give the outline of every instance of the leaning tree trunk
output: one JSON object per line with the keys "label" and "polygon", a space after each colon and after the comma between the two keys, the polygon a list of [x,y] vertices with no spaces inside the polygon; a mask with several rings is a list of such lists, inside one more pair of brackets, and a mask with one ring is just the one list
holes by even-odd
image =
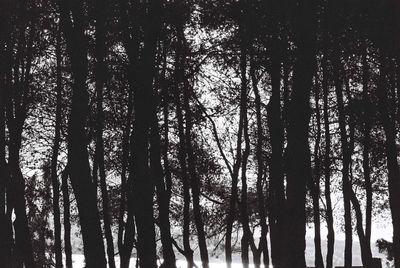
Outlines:
{"label": "leaning tree trunk", "polygon": [[105,268],[106,264],[105,253],[100,222],[100,216],[97,208],[96,191],[96,187],[92,180],[90,169],[85,126],[88,114],[88,95],[86,82],[88,70],[87,53],[87,49],[84,20],[84,4],[76,0],[72,1],[60,0],[59,4],[61,16],[61,24],[67,44],[67,50],[70,58],[73,81],[72,92],[72,98],[70,116],[68,124],[68,171],[72,187],[75,194],[79,215],[84,247],[85,262],[88,267],[94,267]]}

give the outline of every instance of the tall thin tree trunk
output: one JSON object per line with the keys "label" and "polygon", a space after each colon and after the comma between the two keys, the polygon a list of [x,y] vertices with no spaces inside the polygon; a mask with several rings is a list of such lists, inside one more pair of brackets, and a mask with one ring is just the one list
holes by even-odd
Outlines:
{"label": "tall thin tree trunk", "polygon": [[[122,144],[123,151],[121,177],[121,195],[118,230],[118,244],[120,259],[120,268],[129,268],[130,260],[134,244],[136,232],[133,207],[134,202],[130,186],[131,184],[127,177],[128,166],[128,162],[130,162],[129,169],[132,170],[132,154],[129,153],[133,142],[133,136],[131,133],[131,129],[133,110],[133,98],[136,84],[135,76],[138,68],[139,50],[139,41],[138,37],[139,25],[137,21],[133,19],[132,26],[128,12],[129,10],[127,1],[121,0],[120,2],[121,26],[123,30],[123,39],[129,60],[129,67],[127,73],[129,85],[127,113],[126,118]],[[134,15],[138,12],[137,7],[133,11]],[[127,219],[125,223],[124,219],[125,214],[127,215]]]}
{"label": "tall thin tree trunk", "polygon": [[314,234],[315,258],[315,267],[323,268],[324,266],[322,255],[321,244],[321,232],[319,200],[320,196],[320,152],[321,130],[321,117],[319,104],[320,96],[319,87],[317,83],[318,78],[316,76],[315,81],[314,89],[315,88],[314,94],[315,98],[315,106],[316,124],[317,130],[315,143],[314,150],[314,179],[310,177],[310,189],[312,197],[313,203]]}
{"label": "tall thin tree trunk", "polygon": [[[280,85],[281,87],[281,61],[279,58],[279,54],[274,53],[270,56],[272,57],[271,66],[271,80],[272,94],[268,106],[268,126],[270,134],[271,151],[269,193],[269,221],[270,231],[271,253],[272,265],[279,268],[284,267],[287,260],[286,255],[286,236],[287,234],[284,229],[285,227],[286,215],[286,203],[283,166],[283,153],[284,131],[282,119]],[[277,40],[278,36],[275,35],[273,40],[274,50],[276,52],[278,48]],[[288,89],[285,89],[286,94]],[[287,107],[284,108],[288,111]]]}
{"label": "tall thin tree trunk", "polygon": [[371,135],[371,118],[370,109],[371,107],[369,97],[369,67],[367,59],[367,55],[366,40],[364,40],[363,54],[362,58],[363,70],[362,78],[363,90],[363,106],[364,104],[363,119],[364,128],[363,131],[363,168],[365,184],[366,195],[365,226],[365,233],[367,246],[371,248],[370,242],[371,240],[372,211],[372,194],[373,196],[371,177],[370,159]]}
{"label": "tall thin tree trunk", "polygon": [[156,183],[157,199],[159,214],[159,222],[163,254],[164,261],[162,266],[166,268],[172,268],[176,267],[175,255],[173,250],[172,241],[169,218],[169,199],[163,176],[163,171],[161,163],[161,144],[159,130],[159,125],[156,108],[157,104],[153,102],[152,106],[151,135],[151,139],[150,160],[151,170],[153,178]]}
{"label": "tall thin tree trunk", "polygon": [[[397,159],[398,153],[396,142],[396,129],[394,121],[394,115],[388,109],[388,86],[386,82],[387,77],[386,64],[386,55],[381,55],[380,70],[379,85],[378,83],[377,93],[379,100],[379,110],[381,121],[382,122],[386,138],[385,143],[385,148],[387,161],[389,192],[389,200],[392,217],[393,231],[393,250],[395,263],[395,267],[400,267],[400,212],[398,208],[400,207],[400,171],[399,164]],[[384,54],[384,52],[380,50],[380,54]]]}
{"label": "tall thin tree trunk", "polygon": [[334,243],[335,239],[335,234],[333,220],[333,211],[331,197],[331,163],[330,158],[331,144],[329,114],[329,84],[326,55],[322,61],[323,76],[322,85],[323,89],[323,93],[324,125],[325,145],[324,166],[324,171],[325,187],[324,191],[326,202],[326,219],[328,232],[327,237],[327,244],[326,267],[328,268],[332,268],[333,266]]}
{"label": "tall thin tree trunk", "polygon": [[351,154],[346,127],[346,118],[344,102],[343,97],[343,83],[340,72],[341,68],[340,56],[338,53],[338,49],[336,49],[332,59],[333,65],[333,71],[338,110],[339,114],[339,121],[340,137],[342,153],[342,174],[343,192],[344,210],[345,232],[345,250],[344,254],[345,268],[350,268],[352,265],[352,222],[351,215],[350,192],[350,181],[349,176],[350,170]]}
{"label": "tall thin tree trunk", "polygon": [[[194,219],[197,231],[200,254],[201,259],[203,268],[209,268],[209,262],[207,246],[206,241],[206,236],[204,228],[204,223],[201,212],[200,203],[200,198],[201,188],[199,176],[197,175],[196,168],[196,161],[192,143],[192,126],[193,126],[191,110],[189,100],[189,92],[191,88],[186,78],[184,78],[183,98],[184,104],[186,129],[185,130],[185,144],[187,152],[188,166],[189,175],[191,187],[192,196],[193,200],[193,205]],[[182,41],[185,42],[185,39],[183,35]]]}
{"label": "tall thin tree trunk", "polygon": [[[133,212],[130,206],[127,206],[127,201],[131,198],[131,194],[128,190],[127,179],[127,172],[129,156],[129,152],[130,142],[129,144],[131,130],[132,114],[133,107],[132,100],[133,89],[130,89],[129,92],[127,113],[126,118],[125,125],[123,133],[122,150],[121,185],[121,192],[119,212],[118,223],[118,241],[117,243],[119,251],[120,259],[120,268],[128,268],[129,266],[135,233],[135,229],[133,217]],[[127,214],[127,219],[125,223],[124,219],[125,214]]]}
{"label": "tall thin tree trunk", "polygon": [[6,10],[2,5],[0,8],[2,15],[7,22],[7,23],[0,25],[0,61],[4,63],[0,65],[0,242],[0,263],[4,264],[5,267],[9,267],[11,263],[12,244],[13,245],[11,229],[11,217],[7,214],[8,209],[6,199],[6,194],[10,179],[7,166],[5,150],[6,150],[6,134],[5,129],[6,123],[5,119],[6,93],[7,89],[6,74],[9,62],[7,59],[6,41],[8,34],[8,19],[10,14],[6,12],[2,12]]}
{"label": "tall thin tree trunk", "polygon": [[248,130],[248,111],[247,104],[248,100],[247,87],[248,83],[247,80],[247,63],[248,47],[246,30],[244,25],[239,25],[239,33],[241,37],[241,42],[240,46],[241,50],[240,59],[241,92],[240,96],[240,107],[243,112],[243,135],[245,143],[245,146],[241,160],[241,183],[242,187],[241,190],[240,211],[240,215],[242,226],[243,232],[241,242],[241,252],[242,264],[245,268],[249,267],[249,249],[250,239],[249,224],[247,202],[248,191],[247,182],[247,174],[246,176],[248,159],[250,152],[250,142]]}
{"label": "tall thin tree trunk", "polygon": [[[250,65],[250,71],[253,89],[255,97],[256,118],[257,126],[257,143],[256,148],[257,170],[257,179],[256,186],[257,192],[258,210],[260,219],[261,233],[259,244],[259,255],[263,254],[263,262],[265,267],[268,267],[270,262],[269,257],[268,243],[267,241],[268,227],[267,223],[266,212],[264,188],[264,178],[263,180],[264,172],[264,165],[265,165],[262,153],[264,141],[263,125],[262,121],[261,104],[261,100],[257,82],[253,59]],[[257,261],[254,257],[254,262],[255,266],[259,265],[260,259]]]}
{"label": "tall thin tree trunk", "polygon": [[101,194],[102,200],[104,233],[105,235],[107,247],[107,254],[108,266],[111,268],[115,268],[113,235],[112,234],[111,226],[112,222],[109,207],[109,199],[106,180],[106,176],[104,158],[104,148],[103,133],[104,123],[103,100],[103,89],[105,84],[106,68],[104,60],[106,55],[105,24],[105,12],[106,8],[105,1],[101,0],[96,0],[94,4],[96,21],[95,28],[96,26],[95,36],[95,54],[96,58],[95,67],[96,107],[96,143],[95,156],[97,165],[97,169],[93,167],[94,178],[97,178],[97,172],[99,173]]}
{"label": "tall thin tree trunk", "polygon": [[51,163],[51,178],[53,194],[53,200],[54,233],[55,245],[54,243],[55,261],[55,268],[61,268],[62,266],[61,230],[60,207],[60,191],[59,180],[57,172],[57,161],[59,152],[61,137],[62,109],[62,88],[63,90],[62,79],[61,66],[62,62],[61,39],[61,33],[59,29],[57,33],[56,48],[56,57],[57,65],[56,74],[57,78],[56,93],[56,103],[55,128],[54,132],[55,132],[53,149]]}
{"label": "tall thin tree trunk", "polygon": [[62,173],[62,184],[63,204],[63,208],[64,216],[63,214],[64,238],[64,245],[66,264],[66,268],[72,268],[72,256],[71,233],[71,228],[70,217],[71,219],[70,210],[70,200],[69,196],[68,177],[68,166],[67,166]]}
{"label": "tall thin tree trunk", "polygon": [[183,112],[182,106],[181,93],[185,77],[183,66],[184,66],[183,45],[182,46],[183,38],[182,25],[178,23],[176,28],[178,37],[177,46],[175,52],[175,68],[174,72],[175,83],[174,96],[176,115],[178,126],[178,135],[179,139],[178,148],[178,159],[180,167],[181,176],[183,188],[183,198],[184,196],[183,205],[184,205],[183,212],[183,243],[186,260],[189,268],[193,267],[194,262],[193,255],[193,251],[190,246],[190,204],[191,200],[190,193],[190,179],[186,160],[187,152],[187,148],[185,144],[185,136]]}

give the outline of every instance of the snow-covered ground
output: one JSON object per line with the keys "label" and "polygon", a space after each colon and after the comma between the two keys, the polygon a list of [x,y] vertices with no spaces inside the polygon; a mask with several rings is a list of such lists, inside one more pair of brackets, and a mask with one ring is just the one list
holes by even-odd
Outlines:
{"label": "snow-covered ground", "polygon": [[[73,267],[76,268],[80,268],[84,267],[84,256],[79,254],[73,254]],[[209,265],[210,268],[226,268],[226,264],[223,262],[210,262]],[[186,268],[187,266],[185,261],[183,260],[177,260],[177,268]],[[136,263],[136,259],[132,257],[130,265],[130,268],[134,268]],[[239,263],[233,263],[231,268],[242,268],[243,266]],[[117,256],[115,259],[117,267],[119,267],[119,259]],[[196,260],[196,265],[200,268],[201,268],[201,262],[197,261]],[[251,263],[250,268],[254,268],[254,264],[253,266]],[[264,268],[264,266],[261,267]]]}
{"label": "snow-covered ground", "polygon": [[[382,260],[383,267],[386,267],[385,262],[386,258],[384,254],[380,254],[374,242],[379,238],[383,238],[390,241],[391,239],[392,229],[386,225],[384,226],[375,226],[371,242],[372,252],[374,257],[381,258]],[[344,234],[340,232],[336,233],[335,248],[333,262],[334,266],[342,266],[344,262]],[[311,267],[314,266],[314,253],[313,230],[312,228],[307,228],[306,243],[306,259],[307,265]],[[215,252],[212,255],[210,250],[210,268],[226,268],[226,264],[224,261],[224,254]],[[355,234],[353,237],[353,265],[357,266],[362,265],[361,260],[361,256],[358,238]],[[73,254],[73,268],[80,268],[84,267],[84,256],[81,254]],[[242,268],[242,264],[240,262],[240,253],[233,254],[233,261],[232,268]],[[322,252],[323,256],[326,256],[326,242],[325,238],[327,234],[323,228],[321,233],[322,241]],[[177,268],[187,268],[186,263],[183,256],[177,254]],[[134,268],[136,263],[136,259],[132,257],[130,267]],[[119,259],[117,255],[115,259],[118,268],[119,266]],[[198,259],[196,263],[199,268],[201,268],[201,263]],[[195,258],[199,258],[198,257],[195,253]],[[252,260],[251,254],[249,259]],[[250,268],[254,267],[252,264]]]}

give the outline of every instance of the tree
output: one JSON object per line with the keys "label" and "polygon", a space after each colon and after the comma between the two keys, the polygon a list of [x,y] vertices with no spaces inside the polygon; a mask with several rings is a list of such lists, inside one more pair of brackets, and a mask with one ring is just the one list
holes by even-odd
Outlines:
{"label": "tree", "polygon": [[68,172],[77,202],[82,233],[84,244],[84,250],[86,265],[90,267],[106,267],[106,263],[104,247],[96,198],[96,188],[92,180],[90,170],[85,127],[88,111],[88,95],[86,81],[88,71],[87,52],[87,46],[85,34],[85,20],[83,3],[79,2],[69,2],[61,0],[59,6],[61,17],[61,24],[67,45],[67,50],[71,64],[71,68],[73,76],[72,96],[71,111],[68,126]]}

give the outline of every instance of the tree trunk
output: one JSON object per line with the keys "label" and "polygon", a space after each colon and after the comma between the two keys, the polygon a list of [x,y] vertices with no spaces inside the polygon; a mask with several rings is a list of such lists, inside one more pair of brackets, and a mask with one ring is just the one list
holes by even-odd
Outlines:
{"label": "tree trunk", "polygon": [[106,180],[104,157],[104,150],[103,133],[104,123],[103,100],[103,89],[105,82],[106,72],[106,68],[104,60],[106,55],[105,24],[105,15],[106,6],[104,0],[96,0],[94,5],[96,21],[95,28],[96,26],[95,37],[95,55],[96,59],[95,66],[95,76],[96,98],[96,144],[95,155],[97,166],[97,170],[94,166],[93,171],[95,175],[94,178],[97,178],[97,172],[99,173],[101,194],[102,199],[103,217],[104,232],[107,246],[107,254],[108,266],[111,268],[116,268],[114,257],[114,246],[111,226],[112,222],[109,207],[109,199]]}
{"label": "tree trunk", "polygon": [[[260,220],[261,231],[261,235],[259,243],[259,255],[263,254],[263,262],[265,267],[268,267],[270,262],[269,257],[268,243],[267,240],[268,228],[266,214],[266,209],[264,195],[265,197],[264,190],[264,165],[265,165],[262,153],[264,141],[263,125],[262,121],[261,104],[261,100],[258,87],[257,82],[254,65],[252,60],[251,64],[250,69],[252,84],[253,89],[255,97],[256,118],[257,126],[257,143],[256,148],[257,170],[257,180],[256,184],[258,205],[258,209]],[[254,261],[255,265],[257,265],[256,259]]]}
{"label": "tree trunk", "polygon": [[62,187],[63,201],[64,221],[63,219],[64,225],[64,244],[65,254],[66,264],[66,268],[72,268],[72,256],[71,235],[71,228],[70,217],[71,219],[70,210],[69,188],[68,185],[68,167],[66,167],[63,172],[62,175]]}
{"label": "tree trunk", "polygon": [[159,222],[163,255],[164,263],[163,261],[162,267],[168,268],[172,268],[176,267],[175,254],[173,250],[172,241],[169,218],[169,199],[163,176],[163,171],[161,163],[161,146],[157,113],[157,104],[153,102],[152,107],[151,134],[150,165],[153,179],[156,183],[157,199],[159,214]]}
{"label": "tree trunk", "polygon": [[324,122],[325,148],[324,163],[324,171],[325,187],[324,191],[326,202],[326,219],[328,232],[327,237],[327,244],[326,267],[328,268],[332,268],[333,266],[334,243],[335,239],[335,235],[333,219],[333,211],[331,197],[331,186],[330,188],[331,180],[331,163],[330,158],[331,144],[329,114],[329,84],[326,55],[324,56],[322,64],[323,72],[323,78],[322,82],[323,92],[323,96]]}
{"label": "tree trunk", "polygon": [[[130,259],[134,243],[135,232],[135,228],[133,216],[133,212],[131,206],[127,205],[127,200],[129,205],[131,202],[132,194],[128,189],[126,171],[127,173],[128,164],[130,143],[129,142],[130,138],[132,117],[133,103],[132,97],[133,89],[130,81],[130,88],[128,100],[128,104],[126,122],[123,135],[122,148],[123,152],[122,153],[121,182],[121,191],[120,208],[118,222],[118,246],[120,258],[120,268],[129,268]],[[127,222],[124,221],[124,215],[127,214]]]}
{"label": "tree trunk", "polygon": [[55,268],[62,268],[63,264],[62,263],[61,232],[60,205],[59,198],[60,200],[60,192],[59,180],[57,172],[57,164],[61,138],[62,110],[62,88],[63,90],[62,79],[61,66],[62,62],[61,39],[61,33],[59,29],[57,33],[56,48],[56,57],[57,65],[56,74],[57,78],[56,93],[56,102],[55,129],[54,142],[51,161],[51,178],[53,194],[53,199],[54,235],[55,242],[54,246],[55,258]]}
{"label": "tree trunk", "polygon": [[193,267],[194,262],[192,249],[190,247],[190,200],[191,202],[190,193],[190,179],[186,160],[187,152],[187,148],[185,144],[185,135],[181,96],[182,87],[184,83],[185,76],[183,66],[184,66],[183,45],[182,27],[181,23],[178,23],[176,28],[178,40],[175,52],[175,64],[174,75],[175,81],[174,98],[176,110],[176,114],[178,125],[178,135],[179,139],[178,146],[178,159],[180,167],[180,170],[183,187],[184,206],[183,211],[183,243],[186,260],[189,268]]}
{"label": "tree trunk", "polygon": [[349,177],[351,157],[352,151],[351,153],[350,146],[348,140],[348,135],[346,129],[346,119],[345,108],[343,98],[343,92],[342,81],[340,73],[341,67],[340,56],[337,48],[336,48],[332,59],[333,65],[333,72],[335,85],[335,89],[337,101],[339,116],[339,123],[340,135],[342,154],[342,171],[343,193],[344,209],[345,231],[345,241],[344,264],[345,268],[351,268],[352,264],[352,226],[351,211],[350,196],[351,186]]}
{"label": "tree trunk", "polygon": [[[21,34],[18,39],[17,57],[20,57],[20,61],[12,63],[12,47],[9,47],[9,70],[7,70],[7,80],[8,88],[6,106],[6,112],[9,135],[8,155],[8,159],[10,179],[9,191],[7,193],[9,201],[8,206],[8,216],[11,220],[12,209],[15,213],[14,227],[15,233],[15,246],[13,252],[16,267],[24,265],[28,268],[34,267],[34,260],[29,227],[26,211],[25,188],[25,181],[20,166],[20,156],[23,128],[24,123],[27,116],[28,107],[28,101],[27,97],[29,90],[30,82],[29,78],[31,71],[33,52],[33,41],[36,30],[32,30],[27,41],[24,34]],[[14,84],[19,84],[22,90],[16,91]],[[34,29],[34,25],[29,25]],[[13,65],[13,70],[10,69]],[[25,56],[25,50],[27,51]]]}
{"label": "tree trunk", "polygon": [[[188,168],[191,187],[192,196],[193,200],[193,205],[194,219],[197,231],[200,254],[201,259],[203,268],[208,268],[209,266],[208,249],[207,251],[206,237],[204,229],[204,224],[203,219],[201,214],[200,203],[200,197],[201,189],[200,180],[196,172],[196,161],[192,143],[192,116],[189,101],[189,91],[191,88],[188,81],[184,78],[184,85],[183,91],[186,129],[185,130],[185,145],[187,150],[188,164]],[[185,39],[182,31],[182,41],[185,42]]]}
{"label": "tree trunk", "polygon": [[284,131],[282,119],[280,87],[281,85],[281,60],[276,52],[278,51],[278,36],[274,35],[273,46],[274,53],[271,54],[271,80],[272,94],[268,106],[268,112],[267,116],[270,135],[271,151],[270,171],[269,194],[269,216],[271,251],[272,266],[280,268],[284,267],[287,260],[286,255],[286,232],[284,231],[286,214],[286,203],[283,166],[283,153]]}
{"label": "tree trunk", "polygon": [[314,93],[315,97],[315,106],[316,124],[317,130],[314,151],[314,166],[315,164],[314,172],[314,179],[310,177],[310,189],[312,197],[313,205],[314,232],[315,260],[315,267],[323,268],[324,266],[322,255],[321,244],[321,232],[319,200],[320,196],[320,152],[321,130],[321,117],[319,105],[320,95],[319,88],[317,82],[318,78],[316,76],[314,85],[315,91]]}
{"label": "tree trunk", "polygon": [[68,155],[69,175],[74,193],[76,198],[80,221],[84,247],[85,262],[88,267],[94,267],[105,268],[106,264],[105,253],[99,215],[97,207],[96,192],[96,188],[91,176],[87,147],[87,141],[85,127],[88,114],[88,95],[86,83],[88,70],[87,53],[87,48],[85,32],[83,3],[76,1],[72,3],[64,0],[60,0],[61,23],[67,44],[67,50],[70,58],[73,80],[71,109],[68,127]]}
{"label": "tree trunk", "polygon": [[372,212],[372,195],[373,195],[371,178],[370,161],[371,135],[371,129],[372,127],[370,110],[371,106],[369,98],[368,86],[369,80],[369,68],[367,59],[367,55],[366,40],[364,42],[362,61],[363,67],[362,79],[363,89],[363,103],[364,107],[363,116],[363,122],[364,126],[363,133],[363,168],[365,184],[366,198],[366,209],[365,213],[366,217],[365,228],[365,238],[368,248],[371,248],[370,242],[371,238]]}
{"label": "tree trunk", "polygon": [[157,41],[159,34],[161,23],[161,12],[162,4],[160,0],[153,0],[148,2],[148,8],[143,27],[143,48],[138,67],[135,71],[134,102],[134,112],[135,118],[133,132],[133,141],[131,145],[132,161],[132,170],[129,177],[130,184],[130,188],[133,192],[132,198],[134,215],[137,228],[137,248],[140,267],[152,268],[157,267],[155,229],[153,211],[153,200],[155,184],[150,172],[148,163],[149,159],[148,147],[150,140],[149,134],[152,109],[150,104],[154,102],[153,82],[155,74],[155,58],[157,47]]}
{"label": "tree trunk", "polygon": [[[247,164],[250,151],[250,139],[248,131],[248,101],[247,86],[248,84],[247,79],[247,58],[249,46],[245,27],[240,24],[239,29],[241,40],[240,48],[241,46],[240,63],[241,87],[240,108],[243,113],[243,135],[245,143],[245,146],[241,160],[241,182],[242,186],[241,190],[240,213],[243,234],[242,235],[241,246],[242,264],[245,268],[249,267],[249,248],[250,244],[253,239],[249,226],[248,209],[247,199],[248,195],[247,176]],[[257,249],[255,249],[253,255],[257,255]]]}
{"label": "tree trunk", "polygon": [[[388,109],[388,86],[386,83],[386,55],[381,55],[380,70],[379,85],[378,83],[377,93],[379,100],[379,109],[381,120],[385,133],[386,138],[385,143],[385,148],[387,161],[389,192],[389,202],[392,215],[393,233],[393,252],[395,263],[395,267],[400,267],[400,212],[398,208],[400,207],[400,171],[397,159],[398,151],[396,144],[396,129],[394,121],[394,115]],[[382,54],[385,52],[381,51],[380,53]]]}
{"label": "tree trunk", "polygon": [[[124,134],[122,145],[123,150],[121,176],[121,196],[119,216],[118,241],[118,246],[120,258],[120,268],[129,268],[130,260],[134,244],[136,232],[133,208],[133,199],[132,192],[130,188],[130,183],[127,179],[128,163],[129,161],[131,164],[128,168],[132,169],[130,150],[133,140],[133,136],[131,133],[131,129],[133,109],[133,99],[135,87],[135,73],[138,67],[139,49],[139,41],[137,37],[138,36],[139,26],[137,22],[132,23],[132,27],[130,29],[130,19],[127,14],[128,6],[126,1],[120,0],[121,27],[123,30],[123,40],[129,61],[129,67],[127,73],[129,85],[127,114],[125,123]],[[127,214],[127,219],[125,223],[124,219],[125,214]],[[133,12],[135,16],[137,11],[136,9]]]}
{"label": "tree trunk", "polygon": [[372,254],[371,249],[368,245],[365,234],[364,235],[363,223],[363,219],[360,205],[356,196],[352,189],[350,189],[351,191],[351,201],[353,206],[356,213],[356,219],[357,221],[356,226],[357,232],[359,239],[361,251],[361,257],[363,265],[366,268],[373,268],[372,263]]}
{"label": "tree trunk", "polygon": [[315,71],[315,64],[314,7],[314,2],[310,0],[298,2],[296,13],[299,15],[294,20],[297,50],[294,68],[293,89],[289,105],[287,140],[288,138],[287,153],[287,227],[286,231],[290,241],[287,247],[289,259],[287,267],[297,267],[302,268],[306,267],[305,258],[305,207],[306,187],[307,181],[311,176],[311,167],[310,150],[308,141],[310,113],[309,101],[313,75]]}
{"label": "tree trunk", "polygon": [[[7,207],[6,198],[6,193],[8,190],[9,181],[10,179],[7,166],[5,150],[6,150],[6,136],[5,127],[6,123],[5,118],[6,94],[7,89],[6,76],[7,68],[11,68],[8,65],[6,46],[6,41],[8,34],[7,24],[0,26],[0,61],[4,63],[0,65],[0,242],[0,261],[5,267],[9,267],[11,264],[11,257],[13,242],[11,226],[11,217],[7,212],[10,208]],[[3,18],[7,19],[9,15],[5,10],[2,4],[0,7],[1,13]]]}

